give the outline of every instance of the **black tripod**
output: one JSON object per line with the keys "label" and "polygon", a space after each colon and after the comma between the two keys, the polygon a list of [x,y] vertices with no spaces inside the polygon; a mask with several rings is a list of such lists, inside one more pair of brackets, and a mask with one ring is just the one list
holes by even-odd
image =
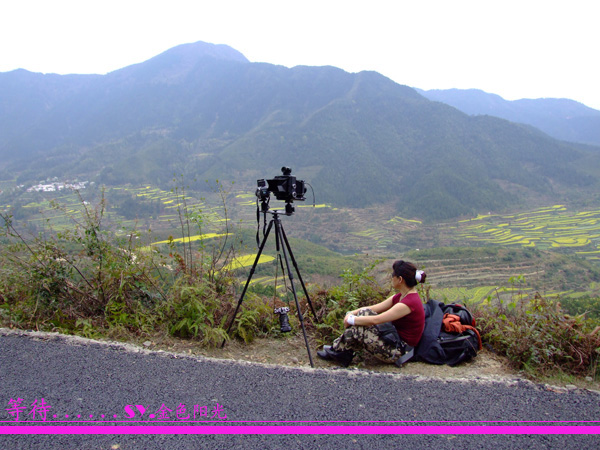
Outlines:
{"label": "black tripod", "polygon": [[[306,288],[301,276],[295,259],[288,240],[280,220],[278,210],[266,211],[273,215],[258,251],[254,262],[231,321],[227,330],[227,334],[229,334],[246,292],[268,238],[271,229],[275,224],[276,242],[276,249],[278,253],[281,249],[283,254],[290,283],[297,310],[299,320],[301,325],[308,354],[311,367],[314,367],[307,336],[302,313],[299,304],[294,284],[293,276],[286,251],[286,247],[289,253],[312,313],[316,320],[316,314]],[[226,342],[224,339],[221,348],[223,348]],[[282,241],[285,245],[281,245]]]}

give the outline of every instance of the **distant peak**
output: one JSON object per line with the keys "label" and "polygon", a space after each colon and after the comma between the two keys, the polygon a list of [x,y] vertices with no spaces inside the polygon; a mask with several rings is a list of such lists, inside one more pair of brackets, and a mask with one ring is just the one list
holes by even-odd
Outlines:
{"label": "distant peak", "polygon": [[181,79],[198,65],[209,60],[228,61],[244,63],[249,62],[243,54],[226,45],[220,45],[201,42],[195,42],[176,46],[146,61],[112,72],[112,76],[133,76],[139,78],[143,78],[150,79],[156,82],[173,82]]}
{"label": "distant peak", "polygon": [[200,41],[199,42],[183,44],[172,48],[157,56],[169,55],[176,56],[187,59],[195,59],[209,57],[216,59],[243,62],[250,62],[243,54],[228,46],[223,44],[213,44]]}

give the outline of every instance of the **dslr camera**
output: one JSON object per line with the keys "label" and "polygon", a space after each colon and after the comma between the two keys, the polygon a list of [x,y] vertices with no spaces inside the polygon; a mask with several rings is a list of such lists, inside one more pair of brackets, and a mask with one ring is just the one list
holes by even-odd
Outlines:
{"label": "dslr camera", "polygon": [[288,314],[291,308],[287,307],[281,307],[274,309],[274,314],[279,314],[280,330],[282,333],[289,332],[291,331],[291,327],[289,323],[289,319]]}

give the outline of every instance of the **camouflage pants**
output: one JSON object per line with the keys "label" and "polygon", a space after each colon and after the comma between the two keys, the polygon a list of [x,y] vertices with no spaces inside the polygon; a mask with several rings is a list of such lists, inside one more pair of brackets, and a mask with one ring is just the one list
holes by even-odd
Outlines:
{"label": "camouflage pants", "polygon": [[[341,351],[350,350],[359,351],[364,350],[384,362],[393,363],[401,356],[402,352],[401,347],[392,346],[381,340],[379,329],[375,326],[366,327],[362,326],[351,326],[346,328],[343,334],[333,342],[332,347],[333,351]],[[378,315],[370,309],[364,309],[358,312],[357,316],[361,316]]]}

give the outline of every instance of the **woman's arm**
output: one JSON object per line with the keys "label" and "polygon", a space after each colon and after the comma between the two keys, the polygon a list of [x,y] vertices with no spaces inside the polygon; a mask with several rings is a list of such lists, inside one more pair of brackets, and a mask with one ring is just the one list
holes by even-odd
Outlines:
{"label": "woman's arm", "polygon": [[390,296],[390,297],[383,301],[377,304],[370,306],[359,308],[355,310],[351,311],[346,314],[349,314],[356,315],[360,310],[365,309],[370,309],[374,312],[378,314],[379,314],[388,310],[392,307],[393,303],[392,301],[393,297],[394,296]]}
{"label": "woman's arm", "polygon": [[[398,303],[386,311],[380,314],[369,316],[355,316],[354,321],[354,325],[363,326],[370,326],[382,323],[394,321],[411,313],[410,307],[403,303]],[[352,325],[348,321],[348,314],[344,319],[344,324],[346,328]]]}

